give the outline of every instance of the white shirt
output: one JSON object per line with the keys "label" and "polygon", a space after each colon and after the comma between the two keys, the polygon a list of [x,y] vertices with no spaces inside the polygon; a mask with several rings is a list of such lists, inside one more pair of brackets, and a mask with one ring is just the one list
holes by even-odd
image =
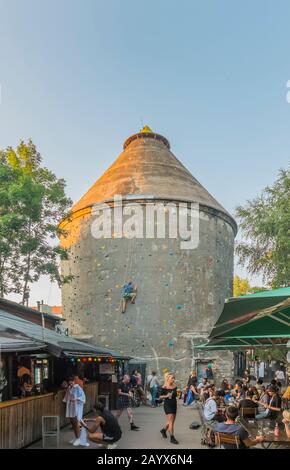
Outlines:
{"label": "white shirt", "polygon": [[278,370],[276,373],[276,378],[279,380],[284,380],[285,378],[284,372],[282,370]]}
{"label": "white shirt", "polygon": [[207,421],[209,421],[213,419],[217,412],[218,411],[216,402],[215,401],[213,398],[208,398],[210,399],[206,400],[204,407],[204,416]]}
{"label": "white shirt", "polygon": [[154,386],[158,386],[159,384],[159,382],[156,375],[155,376],[151,375],[150,374],[147,378],[147,384],[151,389]]}

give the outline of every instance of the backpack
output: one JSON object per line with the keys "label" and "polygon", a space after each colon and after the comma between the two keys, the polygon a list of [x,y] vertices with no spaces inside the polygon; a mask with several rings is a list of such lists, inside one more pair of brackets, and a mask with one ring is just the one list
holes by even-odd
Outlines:
{"label": "backpack", "polygon": [[189,428],[195,430],[200,428],[201,424],[199,422],[195,421],[194,421],[190,424]]}

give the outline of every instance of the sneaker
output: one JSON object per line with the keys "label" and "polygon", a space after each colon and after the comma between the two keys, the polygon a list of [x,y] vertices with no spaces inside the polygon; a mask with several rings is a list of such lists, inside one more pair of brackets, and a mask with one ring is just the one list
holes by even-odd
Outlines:
{"label": "sneaker", "polygon": [[79,438],[75,440],[73,444],[73,446],[79,446],[80,444],[80,439]]}
{"label": "sneaker", "polygon": [[113,444],[110,444],[106,447],[109,449],[114,449],[118,446],[117,445],[116,443],[111,443]]}
{"label": "sneaker", "polygon": [[138,430],[139,428],[140,427],[136,426],[133,422],[131,425],[131,430]]}
{"label": "sneaker", "polygon": [[174,444],[179,444],[179,442],[174,438],[176,437],[172,436],[170,438],[170,442]]}
{"label": "sneaker", "polygon": [[76,440],[76,438],[74,438],[68,442],[71,444],[75,444],[74,443]]}
{"label": "sneaker", "polygon": [[166,430],[164,428],[160,430],[161,435],[162,433],[163,438],[167,438]]}
{"label": "sneaker", "polygon": [[89,447],[90,445],[87,441],[86,443],[82,443],[82,445],[80,442],[80,446],[85,447]]}

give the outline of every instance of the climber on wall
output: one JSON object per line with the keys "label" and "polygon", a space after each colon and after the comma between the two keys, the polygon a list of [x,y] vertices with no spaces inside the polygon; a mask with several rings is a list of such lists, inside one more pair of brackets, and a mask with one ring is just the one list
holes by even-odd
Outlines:
{"label": "climber on wall", "polygon": [[133,305],[134,305],[137,294],[137,285],[134,286],[134,285],[131,280],[128,280],[124,285],[122,291],[122,313],[125,313],[127,302],[130,300]]}

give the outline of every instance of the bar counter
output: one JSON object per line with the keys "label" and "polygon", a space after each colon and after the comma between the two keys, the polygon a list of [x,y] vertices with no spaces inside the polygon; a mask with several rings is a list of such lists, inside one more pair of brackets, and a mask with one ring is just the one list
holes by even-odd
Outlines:
{"label": "bar counter", "polygon": [[[65,394],[65,390],[59,390],[59,391],[23,398],[5,401],[0,403],[0,449],[15,449],[25,447],[42,437],[42,415],[58,415],[60,418],[60,426],[62,427],[69,423],[69,419],[65,417],[65,410],[66,406],[63,400]],[[86,402],[84,406],[84,414],[90,413],[97,399],[99,382],[94,382],[83,385],[86,396]]]}

